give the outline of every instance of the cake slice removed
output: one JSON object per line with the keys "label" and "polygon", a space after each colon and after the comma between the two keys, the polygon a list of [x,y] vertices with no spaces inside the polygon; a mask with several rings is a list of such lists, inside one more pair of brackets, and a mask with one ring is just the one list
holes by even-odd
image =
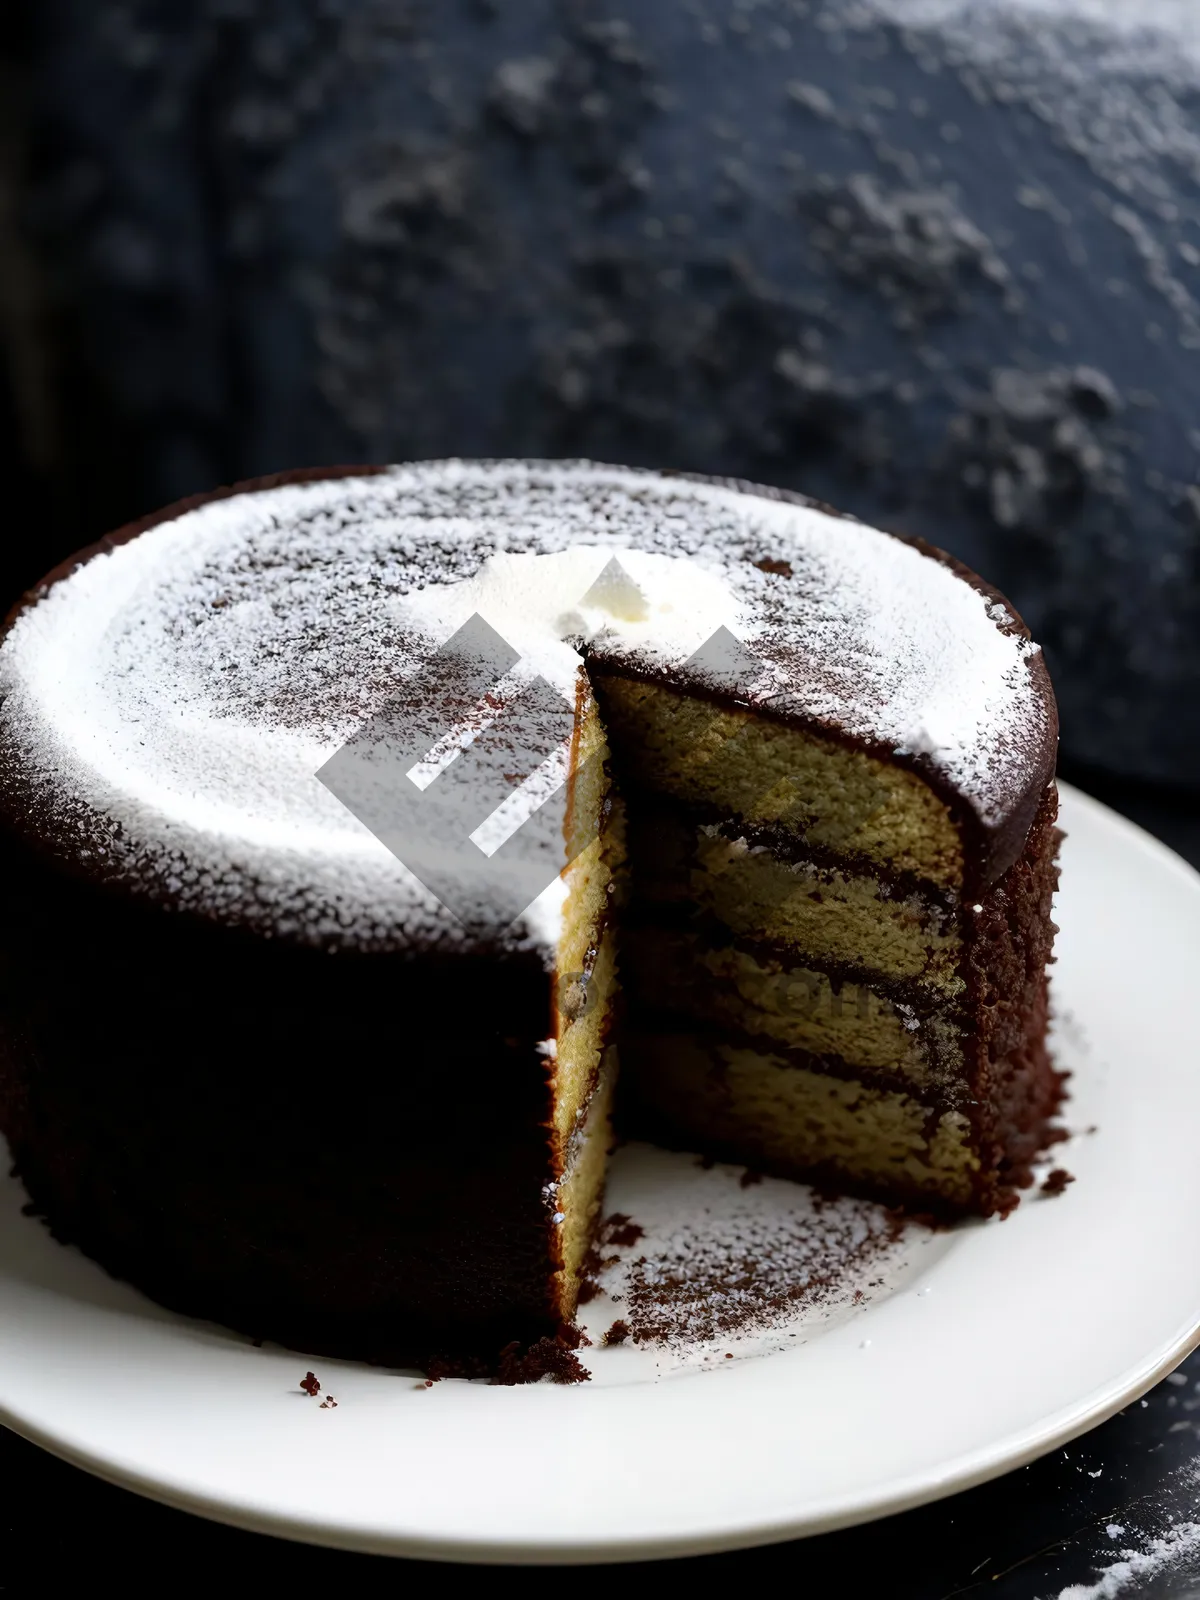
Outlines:
{"label": "cake slice removed", "polygon": [[618,1048],[613,1025],[617,997],[618,917],[625,867],[624,808],[612,785],[608,746],[594,697],[582,679],[566,815],[566,851],[571,863],[563,872],[565,894],[554,976],[552,1075],[553,1116],[548,1145],[551,1171],[543,1193],[549,1213],[557,1316],[566,1324],[575,1316],[583,1268],[598,1220],[613,1137],[612,1113],[617,1081]]}
{"label": "cake slice removed", "polygon": [[570,1325],[604,1184],[614,1094],[626,1126],[674,1145],[952,1215],[1005,1211],[1044,1142],[1061,1088],[1045,1052],[1057,719],[1044,660],[1004,598],[951,560],[775,490],[580,463],[454,461],[275,478],[202,497],[121,531],[52,572],[11,615],[0,641],[0,1120],[29,1198],[59,1236],[167,1306],[308,1352],[517,1378],[581,1376]]}
{"label": "cake slice removed", "polygon": [[632,902],[621,950],[629,1013],[625,1035],[624,1124],[641,1135],[782,1175],[854,1190],[941,1215],[1008,1211],[1062,1095],[1045,1047],[1051,899],[1056,881],[1056,791],[1048,784],[1019,857],[995,883],[970,889],[973,868],[946,802],[933,788],[878,757],[694,692],[600,672],[595,679],[629,804]]}

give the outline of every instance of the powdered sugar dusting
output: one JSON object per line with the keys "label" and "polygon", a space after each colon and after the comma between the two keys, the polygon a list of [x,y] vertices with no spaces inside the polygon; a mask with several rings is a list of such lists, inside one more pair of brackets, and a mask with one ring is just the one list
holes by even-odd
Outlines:
{"label": "powdered sugar dusting", "polygon": [[731,1356],[759,1355],[793,1348],[816,1332],[852,1317],[926,1263],[926,1246],[939,1238],[917,1223],[902,1224],[882,1206],[846,1195],[824,1201],[806,1186],[765,1178],[722,1164],[702,1168],[695,1157],[631,1145],[616,1152],[610,1189],[630,1213],[613,1218],[598,1234],[597,1294],[584,1306],[588,1334],[596,1340],[615,1316],[627,1324],[629,1342],[654,1350],[660,1367],[691,1368]]}
{"label": "powdered sugar dusting", "polygon": [[[989,614],[987,600],[945,567],[872,530],[807,507],[728,487],[589,465],[444,462],[284,487],[210,502],[86,563],[22,614],[0,647],[4,763],[54,820],[59,847],[219,916],[231,912],[284,936],[360,946],[463,936],[455,920],[315,777],[323,762],[418,673],[459,609],[493,602],[508,626],[523,618],[514,645],[564,688],[581,635],[618,662],[677,670],[715,626],[725,626],[765,663],[748,699],[925,759],[990,823],[1023,794],[1047,716],[1028,674],[1029,643]],[[543,947],[556,919],[538,914],[511,935]],[[785,561],[791,577],[755,564]],[[624,572],[602,577],[615,554]]]}
{"label": "powdered sugar dusting", "polygon": [[693,560],[627,547],[614,556],[609,547],[582,544],[540,553],[499,551],[489,555],[469,578],[430,584],[394,603],[395,613],[406,625],[439,640],[447,637],[478,613],[522,654],[521,668],[528,677],[539,674],[573,698],[582,645],[636,651],[645,658],[669,667],[688,658],[721,626],[745,632],[750,626],[734,593],[721,574]]}
{"label": "powdered sugar dusting", "polygon": [[[1103,1565],[1098,1562],[1094,1580],[1071,1584],[1059,1590],[1052,1600],[1122,1600],[1143,1594],[1196,1593],[1193,1586],[1200,1575],[1200,1521],[1195,1519],[1196,1491],[1200,1484],[1200,1462],[1192,1462],[1166,1479],[1162,1492],[1132,1512],[1121,1512],[1120,1521],[1108,1524],[1106,1532],[1115,1556]],[[1169,1589],[1159,1586],[1160,1579],[1176,1579]],[[1172,1508],[1189,1508],[1181,1515],[1172,1515]],[[1188,1584],[1186,1590],[1176,1585],[1180,1582]]]}
{"label": "powdered sugar dusting", "polygon": [[1071,1585],[1060,1591],[1057,1600],[1117,1600],[1140,1589],[1142,1581],[1166,1572],[1173,1566],[1200,1550],[1200,1523],[1186,1522],[1177,1525],[1161,1536],[1151,1538],[1141,1547],[1127,1548],[1122,1551],[1120,1558],[1107,1567],[1094,1583]]}

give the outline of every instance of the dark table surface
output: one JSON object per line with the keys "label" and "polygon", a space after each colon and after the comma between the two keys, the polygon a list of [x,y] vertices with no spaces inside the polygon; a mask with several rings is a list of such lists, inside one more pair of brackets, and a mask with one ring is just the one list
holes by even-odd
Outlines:
{"label": "dark table surface", "polygon": [[[785,1575],[806,1594],[880,1596],[892,1600],[947,1600],[951,1596],[987,1596],[989,1600],[1183,1600],[1200,1595],[1200,1350],[1152,1391],[1097,1429],[1029,1466],[962,1495],[871,1525],[777,1547],[675,1563],[671,1575],[749,1582]],[[446,1581],[446,1568],[310,1548],[210,1524],[94,1480],[12,1434],[0,1431],[0,1479],[5,1485],[0,1584],[12,1592],[50,1592],[78,1576],[82,1559],[94,1574],[132,1587],[187,1577],[196,1588],[222,1580],[243,1587],[290,1587],[300,1579],[342,1585],[354,1594],[394,1593],[397,1582]],[[1200,800],[1075,773],[1074,779],[1200,866]],[[668,1572],[648,1565],[637,1569],[660,1581]]]}

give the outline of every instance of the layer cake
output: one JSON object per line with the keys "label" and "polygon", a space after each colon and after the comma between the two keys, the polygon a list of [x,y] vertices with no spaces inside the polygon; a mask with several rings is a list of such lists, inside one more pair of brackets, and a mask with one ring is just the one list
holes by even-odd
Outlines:
{"label": "layer cake", "polygon": [[8,889],[0,931],[0,1120],[32,1200],[57,1234],[168,1305],[309,1351],[528,1376],[573,1374],[571,1319],[605,1178],[614,1096],[628,1132],[948,1215],[1006,1212],[1049,1132],[1061,1087],[1045,1049],[1055,845],[1055,706],[1041,656],[1004,598],[949,558],[770,489],[572,463],[443,463],[265,479],[167,510],[67,562],[15,610],[0,648],[0,861]]}

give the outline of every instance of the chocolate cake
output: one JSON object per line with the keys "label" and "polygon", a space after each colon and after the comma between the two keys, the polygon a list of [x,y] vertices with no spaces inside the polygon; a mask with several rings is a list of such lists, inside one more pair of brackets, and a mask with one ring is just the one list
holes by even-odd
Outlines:
{"label": "chocolate cake", "polygon": [[779,491],[578,463],[454,462],[278,476],[182,504],[121,532],[54,571],[13,613],[0,647],[0,862],[7,890],[0,928],[0,1121],[31,1199],[55,1233],[169,1306],[310,1352],[481,1369],[576,1372],[570,1323],[603,1188],[621,1048],[620,1115],[629,1130],[786,1176],[813,1178],[945,1215],[1007,1211],[1048,1131],[1061,1089],[1045,1048],[1054,854],[1056,710],[1041,655],[1005,599],[951,559]]}

